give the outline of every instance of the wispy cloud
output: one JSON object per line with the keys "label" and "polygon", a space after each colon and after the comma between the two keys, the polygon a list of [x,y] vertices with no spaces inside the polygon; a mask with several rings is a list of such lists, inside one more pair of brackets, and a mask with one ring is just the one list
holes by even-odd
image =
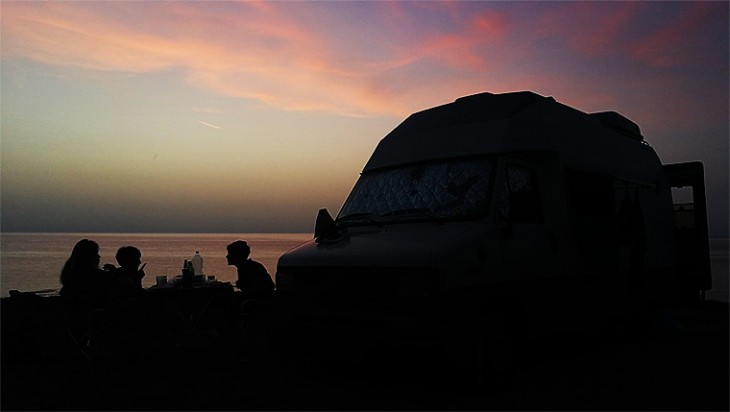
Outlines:
{"label": "wispy cloud", "polygon": [[[442,102],[437,96],[492,90],[522,88],[519,80],[531,76],[533,85],[557,82],[549,73],[518,73],[520,68],[531,68],[543,51],[539,49],[540,40],[554,37],[562,46],[587,59],[599,56],[615,56],[659,66],[678,63],[713,6],[689,4],[687,18],[648,23],[653,3],[572,3],[516,5],[522,14],[518,19],[503,3],[446,2],[369,4],[371,13],[358,17],[369,26],[384,24],[393,29],[376,44],[353,43],[347,27],[361,21],[344,21],[328,27],[310,23],[324,20],[326,7],[363,7],[357,3],[320,4],[312,3],[222,2],[3,2],[3,58],[21,57],[48,64],[99,70],[140,73],[172,68],[183,68],[189,84],[225,96],[255,99],[273,107],[291,110],[317,110],[357,116],[388,114],[402,116],[425,104]],[[418,24],[417,36],[397,30],[395,19]],[[335,19],[340,16],[330,11],[325,17]]]}
{"label": "wispy cloud", "polygon": [[199,120],[198,122],[203,125],[214,129],[221,129],[221,127]]}

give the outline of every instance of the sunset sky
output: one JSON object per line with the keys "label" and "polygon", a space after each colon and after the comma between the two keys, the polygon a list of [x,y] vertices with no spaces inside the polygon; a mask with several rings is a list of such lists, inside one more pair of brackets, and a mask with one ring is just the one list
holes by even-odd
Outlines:
{"label": "sunset sky", "polygon": [[379,140],[411,113],[475,93],[530,90],[586,112],[615,110],[639,124],[645,137],[665,163],[700,159],[706,167],[711,233],[726,236],[728,227],[729,2],[211,2],[207,1],[161,2],[118,1],[48,2],[1,1],[0,144],[1,162],[0,231],[231,232],[311,232],[318,208],[326,207],[336,214]]}

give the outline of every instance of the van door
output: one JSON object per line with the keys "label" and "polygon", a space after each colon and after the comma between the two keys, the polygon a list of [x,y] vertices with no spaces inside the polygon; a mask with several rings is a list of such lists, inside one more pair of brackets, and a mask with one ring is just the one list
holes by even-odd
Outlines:
{"label": "van door", "polygon": [[679,264],[679,284],[682,289],[681,294],[689,297],[696,296],[704,299],[704,292],[712,287],[707,216],[703,164],[699,162],[687,162],[675,164],[663,165],[664,169],[672,188],[675,229],[677,244],[677,257]]}
{"label": "van door", "polygon": [[557,238],[552,226],[552,217],[545,214],[545,178],[541,179],[538,167],[523,160],[505,159],[498,178],[497,193],[497,215],[503,253],[505,270],[508,278],[517,281],[549,278],[556,274],[559,260]]}

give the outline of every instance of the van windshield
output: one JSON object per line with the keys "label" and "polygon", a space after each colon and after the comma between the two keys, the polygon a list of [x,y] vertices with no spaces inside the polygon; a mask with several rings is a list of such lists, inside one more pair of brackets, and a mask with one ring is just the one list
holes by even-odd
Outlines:
{"label": "van windshield", "polygon": [[495,162],[491,159],[459,159],[453,160],[406,166],[370,172],[362,175],[356,184],[337,218],[339,224],[367,224],[400,222],[420,220],[433,220],[442,221],[478,218],[486,215],[490,198]]}

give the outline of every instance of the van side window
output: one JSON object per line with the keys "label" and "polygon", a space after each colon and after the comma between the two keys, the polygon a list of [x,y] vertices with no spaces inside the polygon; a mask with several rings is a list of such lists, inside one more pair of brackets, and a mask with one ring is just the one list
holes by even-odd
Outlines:
{"label": "van side window", "polygon": [[515,223],[541,223],[543,219],[538,187],[534,170],[526,167],[508,164],[506,167],[505,179],[501,182],[501,193],[499,201],[499,212],[501,216]]}

